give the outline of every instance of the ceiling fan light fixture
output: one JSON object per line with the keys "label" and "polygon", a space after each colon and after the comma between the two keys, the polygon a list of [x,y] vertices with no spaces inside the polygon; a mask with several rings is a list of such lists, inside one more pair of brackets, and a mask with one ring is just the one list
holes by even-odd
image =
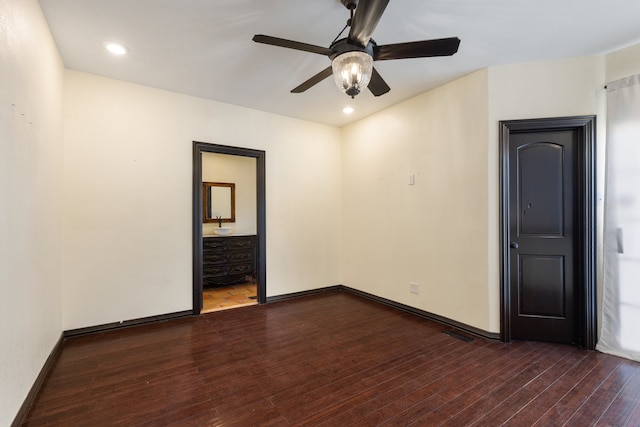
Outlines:
{"label": "ceiling fan light fixture", "polygon": [[341,54],[335,57],[332,62],[332,69],[335,82],[339,89],[353,98],[363,89],[367,87],[370,81],[373,70],[373,59],[371,55],[365,52],[359,51],[350,51]]}

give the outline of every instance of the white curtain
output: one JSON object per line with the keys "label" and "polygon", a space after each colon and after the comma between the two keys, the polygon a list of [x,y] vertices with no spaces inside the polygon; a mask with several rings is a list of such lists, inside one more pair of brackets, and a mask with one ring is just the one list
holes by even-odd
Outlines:
{"label": "white curtain", "polygon": [[640,361],[640,74],[607,84],[607,140],[604,229],[604,279],[601,334],[597,347],[600,351]]}

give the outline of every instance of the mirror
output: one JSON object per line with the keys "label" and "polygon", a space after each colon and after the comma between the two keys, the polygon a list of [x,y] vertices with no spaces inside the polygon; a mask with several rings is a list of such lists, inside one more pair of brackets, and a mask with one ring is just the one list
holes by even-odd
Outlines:
{"label": "mirror", "polygon": [[221,222],[235,222],[235,183],[230,183],[202,182],[202,189],[203,211],[203,223],[214,223],[219,221],[218,217],[221,217]]}

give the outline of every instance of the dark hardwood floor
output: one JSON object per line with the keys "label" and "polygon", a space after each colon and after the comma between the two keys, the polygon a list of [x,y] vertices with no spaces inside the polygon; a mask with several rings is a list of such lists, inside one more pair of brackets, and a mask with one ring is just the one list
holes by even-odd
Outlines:
{"label": "dark hardwood floor", "polygon": [[27,416],[24,425],[87,426],[249,426],[253,425],[366,426],[382,425],[413,426],[449,425],[570,426],[640,426],[640,363],[568,346],[526,342],[503,344],[476,339],[469,343],[446,334],[443,325],[340,291],[299,298],[69,339]]}

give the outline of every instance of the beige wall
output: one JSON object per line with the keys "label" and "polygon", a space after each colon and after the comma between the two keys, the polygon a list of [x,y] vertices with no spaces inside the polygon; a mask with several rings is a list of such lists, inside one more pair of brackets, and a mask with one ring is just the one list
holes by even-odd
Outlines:
{"label": "beige wall", "polygon": [[[267,295],[276,295],[339,284],[340,208],[340,132],[336,128],[311,123],[67,70],[66,77],[64,200],[64,329],[72,329],[192,309],[191,205],[192,140],[266,150],[267,216]],[[328,223],[334,225],[328,230],[322,227]]]}
{"label": "beige wall", "polygon": [[36,0],[0,0],[0,193],[2,197],[0,204],[0,326],[0,426],[10,425],[61,333],[62,227],[62,151],[63,65]]}
{"label": "beige wall", "polygon": [[639,43],[606,55],[606,81],[611,82],[626,77],[638,74],[640,74],[640,43]]}
{"label": "beige wall", "polygon": [[[223,223],[223,226],[232,228],[234,234],[256,234],[257,230],[256,181],[256,166],[257,162],[255,158],[213,153],[202,153],[202,181],[207,182],[235,183],[235,199],[236,221],[232,223]],[[214,235],[214,229],[218,227],[218,223],[203,223],[203,235]]]}
{"label": "beige wall", "polygon": [[[344,128],[343,133],[343,189],[344,229],[343,248],[344,284],[357,289],[487,330],[490,329],[487,280],[488,256],[487,204],[488,72],[483,70],[409,100]],[[410,281],[420,285],[420,295],[410,294]],[[408,185],[409,175],[415,175],[415,185]]]}

